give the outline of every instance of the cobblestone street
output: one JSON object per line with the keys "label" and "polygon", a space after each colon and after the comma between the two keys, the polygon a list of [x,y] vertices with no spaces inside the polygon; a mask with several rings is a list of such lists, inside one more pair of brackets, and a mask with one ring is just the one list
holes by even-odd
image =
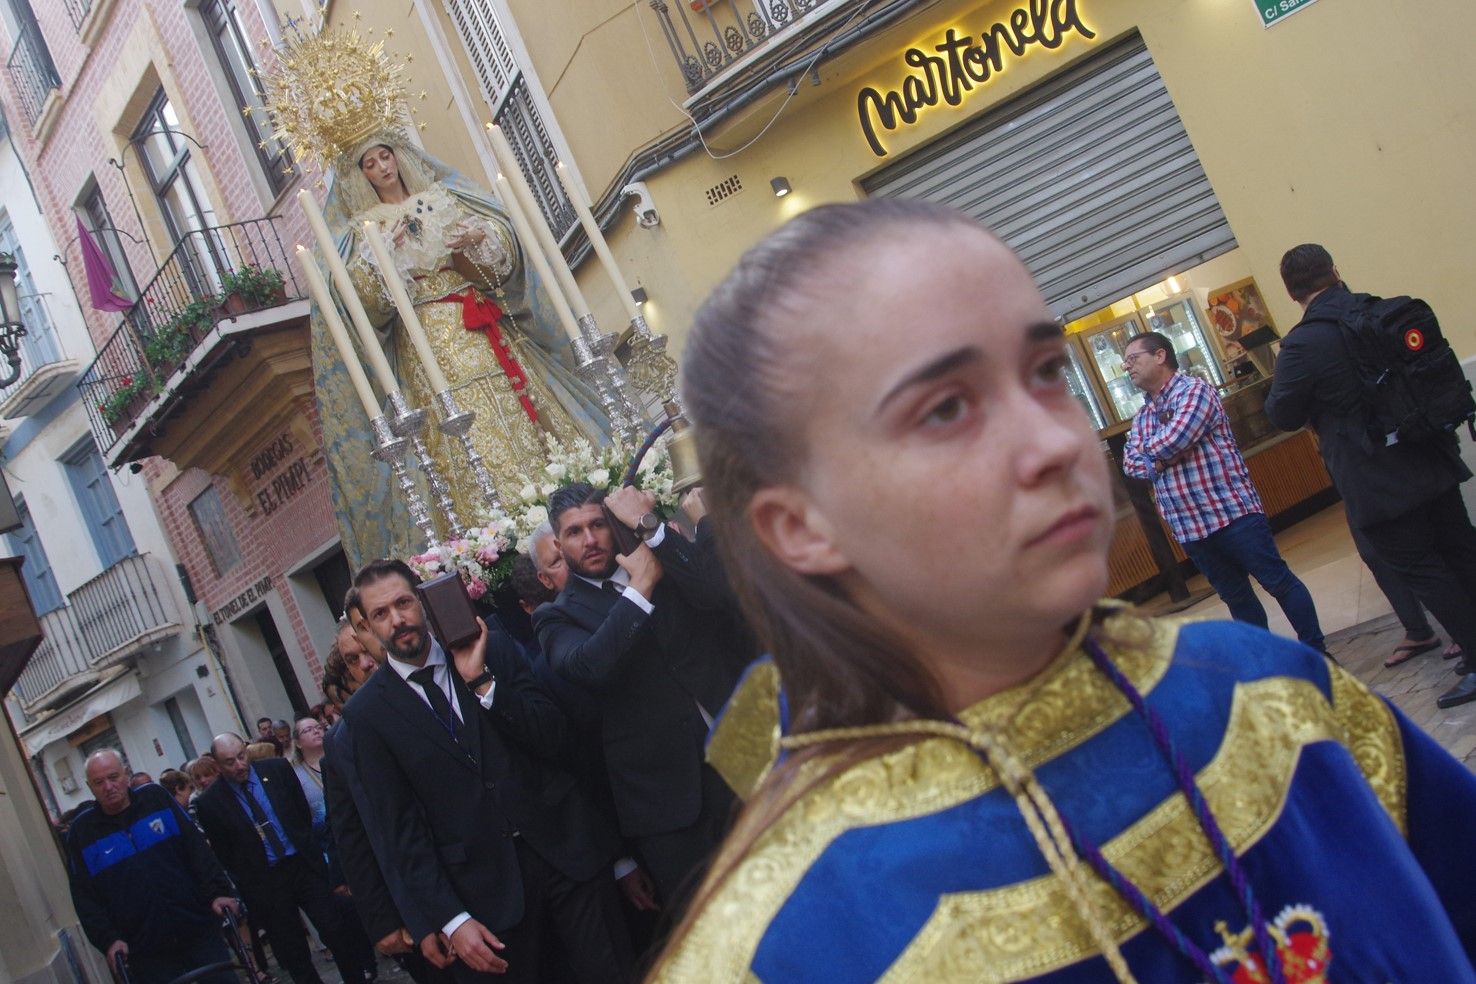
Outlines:
{"label": "cobblestone street", "polygon": [[1403,638],[1402,628],[1392,614],[1335,632],[1328,639],[1329,650],[1347,668],[1376,691],[1388,698],[1411,719],[1426,730],[1454,755],[1476,769],[1476,701],[1447,711],[1437,708],[1435,699],[1457,681],[1453,671],[1454,661],[1441,659],[1442,648],[1414,658],[1395,668],[1385,668],[1382,663]]}

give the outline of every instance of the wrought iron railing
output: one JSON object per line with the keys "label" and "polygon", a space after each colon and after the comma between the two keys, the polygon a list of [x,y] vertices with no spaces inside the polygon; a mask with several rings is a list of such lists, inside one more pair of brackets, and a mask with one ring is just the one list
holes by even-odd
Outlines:
{"label": "wrought iron railing", "polygon": [[7,67],[29,123],[34,126],[39,118],[48,94],[60,86],[60,81],[44,41],[31,26],[23,26],[20,31],[8,61]]}
{"label": "wrought iron railing", "polygon": [[64,0],[64,5],[75,29],[80,30],[82,23],[92,8],[93,0]]}
{"label": "wrought iron railing", "polygon": [[14,691],[21,705],[28,713],[39,704],[56,694],[69,681],[90,671],[89,655],[71,608],[63,606],[40,617],[44,638],[29,660],[17,680]]}
{"label": "wrought iron railing", "polygon": [[671,0],[649,0],[690,94],[699,92],[715,78],[754,51],[769,44],[779,35],[788,31],[823,7],[834,5],[823,0]]}
{"label": "wrought iron railing", "polygon": [[16,682],[16,693],[27,712],[63,691],[69,681],[117,662],[145,645],[177,630],[180,622],[163,573],[149,554],[126,556],[69,594],[67,604],[42,617],[45,638]]}
{"label": "wrought iron railing", "polygon": [[[303,294],[294,264],[283,247],[276,216],[193,231],[179,242],[150,280],[77,384],[100,446],[109,449],[222,319],[299,299]],[[267,289],[280,279],[280,289]]]}

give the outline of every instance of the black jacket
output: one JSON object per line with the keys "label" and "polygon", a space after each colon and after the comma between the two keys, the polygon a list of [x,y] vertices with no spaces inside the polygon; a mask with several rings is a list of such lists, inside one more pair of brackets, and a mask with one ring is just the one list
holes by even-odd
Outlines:
{"label": "black jacket", "polygon": [[[197,814],[200,824],[221,862],[234,878],[249,906],[262,890],[268,871],[265,847],[236,791],[238,787],[223,775],[197,801]],[[281,758],[266,758],[251,764],[261,782],[275,814],[297,854],[315,872],[327,880],[327,867],[312,829],[311,812],[292,764]]]}
{"label": "black jacket", "polygon": [[125,811],[110,817],[94,804],[74,818],[66,839],[68,869],[72,898],[87,939],[102,952],[120,938],[138,953],[165,953],[182,944],[213,934],[219,925],[209,906],[214,898],[235,896],[234,888],[200,831],[162,786],[146,784],[130,791],[131,803]]}
{"label": "black jacket", "polygon": [[650,615],[629,599],[613,597],[573,573],[557,598],[533,613],[540,646],[556,673],[598,696],[605,759],[622,833],[637,837],[677,830],[694,822],[702,805],[701,769],[708,728],[697,705],[715,716],[727,701],[751,652],[751,642],[734,617],[732,600],[714,566],[706,563],[706,543],[692,544],[669,530],[655,550],[665,572],[654,593]]}
{"label": "black jacket", "polygon": [[1396,518],[1458,485],[1471,475],[1460,459],[1457,439],[1424,444],[1376,445],[1367,432],[1368,414],[1361,379],[1342,336],[1339,320],[1358,296],[1338,285],[1313,298],[1302,319],[1282,341],[1265,412],[1274,425],[1289,432],[1308,425],[1316,432],[1324,462],[1336,488],[1344,500],[1349,523],[1359,529]]}
{"label": "black jacket", "polygon": [[327,751],[330,764],[350,753],[361,788],[354,799],[362,808],[363,826],[377,855],[396,908],[417,941],[438,930],[463,910],[497,933],[518,923],[523,917],[523,890],[514,834],[569,878],[582,882],[604,872],[618,850],[614,833],[595,813],[571,776],[554,763],[567,751],[568,729],[563,716],[537,685],[511,640],[495,631],[489,635],[487,662],[497,679],[493,707],[486,711],[450,667],[463,722],[459,741],[453,740],[427,704],[390,665],[378,670],[344,707],[348,734]]}
{"label": "black jacket", "polygon": [[363,795],[363,788],[355,768],[349,740],[347,721],[341,720],[330,729],[325,738],[325,756],[322,762],[324,789],[329,824],[332,830],[340,864],[361,920],[371,940],[377,942],[408,923],[399,912],[387,881],[386,874],[378,859],[386,849],[372,841],[364,825],[358,797]]}

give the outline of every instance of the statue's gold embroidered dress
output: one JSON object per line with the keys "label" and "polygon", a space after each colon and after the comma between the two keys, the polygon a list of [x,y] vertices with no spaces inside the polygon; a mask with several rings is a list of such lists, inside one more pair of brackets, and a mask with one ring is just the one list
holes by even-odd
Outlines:
{"label": "statue's gold embroidered dress", "polygon": [[[596,396],[577,375],[573,354],[546,293],[525,259],[501,204],[397,134],[383,133],[361,142],[334,162],[335,183],[323,211],[362,303],[378,331],[409,407],[427,410],[425,440],[440,471],[451,486],[459,518],[466,524],[476,518],[483,499],[461,457],[459,442],[439,434],[431,389],[361,235],[364,220],[380,222],[416,312],[461,408],[477,414],[472,436],[500,493],[510,494],[541,473],[545,460],[543,436],[546,432],[566,442],[579,435],[604,444],[611,428]],[[387,466],[372,458],[374,443],[369,423],[350,386],[340,357],[319,317],[312,326],[315,387],[342,543],[352,566],[379,556],[406,556],[424,549],[423,537],[412,525]],[[464,295],[469,286],[478,290],[505,312],[498,327],[510,354],[526,375],[526,391],[539,420],[530,420],[485,333],[465,329],[462,302],[443,303],[449,295]],[[364,151],[379,144],[392,148],[409,196],[403,203],[382,203],[357,164]],[[460,263],[446,246],[447,239],[473,228],[485,233],[480,242],[464,250]],[[415,219],[398,245],[389,236],[399,219]],[[419,479],[413,459],[408,468]]]}
{"label": "statue's gold embroidered dress", "polygon": [[[1476,881],[1468,834],[1476,820],[1476,777],[1344,670],[1305,647],[1237,623],[1183,623],[1118,613],[1097,630],[1110,658],[1162,718],[1230,844],[1241,858],[1290,982],[1476,981]],[[955,738],[923,736],[910,745],[856,762],[798,799],[743,854],[651,980],[718,984],[802,982],[1112,982],[1116,978],[994,770],[972,746]],[[1237,984],[1267,981],[1253,970],[1245,909],[1144,721],[1075,641],[1042,675],[961,713],[967,731],[985,732],[1035,775],[1072,831],[1085,836]],[[776,669],[765,662],[752,669],[717,725],[708,756],[741,794],[772,795],[771,759],[784,728]],[[1087,868],[1087,898],[1138,982],[1201,982],[1204,976],[1112,888]],[[713,868],[721,872],[734,857],[726,846]]]}
{"label": "statue's gold embroidered dress", "polygon": [[[544,434],[550,434],[566,444],[581,436],[593,437],[580,429],[535,366],[539,365],[521,329],[505,317],[500,332],[514,360],[528,371],[526,390],[538,416],[536,423],[525,410],[485,334],[465,328],[461,296],[471,287],[494,301],[520,259],[517,244],[507,223],[474,213],[440,183],[400,204],[379,204],[360,215],[388,230],[405,220],[413,225],[399,246],[389,243],[396,265],[434,353],[461,407],[477,412],[471,435],[483,456],[499,494],[508,498],[542,469],[547,460]],[[392,344],[401,355],[401,387],[412,407],[433,407],[433,392],[395,313],[372,257],[364,247],[348,265],[357,291],[373,321],[392,326]],[[460,519],[470,522],[483,504],[480,492],[460,458],[460,443],[427,426],[426,443],[451,486]],[[453,267],[453,255],[443,244],[450,235],[470,227],[480,228],[486,239],[469,253],[479,279],[471,280]]]}

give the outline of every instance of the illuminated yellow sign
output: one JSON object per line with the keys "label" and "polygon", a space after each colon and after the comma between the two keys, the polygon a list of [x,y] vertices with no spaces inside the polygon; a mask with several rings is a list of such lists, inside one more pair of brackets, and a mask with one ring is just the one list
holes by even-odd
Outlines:
{"label": "illuminated yellow sign", "polygon": [[940,104],[958,107],[969,93],[1005,69],[1006,52],[1019,59],[1031,48],[1058,49],[1073,33],[1089,41],[1097,36],[1081,19],[1075,0],[1028,0],[975,37],[948,28],[941,41],[927,49],[916,47],[907,49],[901,59],[911,71],[899,88],[883,92],[873,87],[863,88],[858,95],[858,110],[861,129],[873,153],[880,158],[888,154],[881,142],[878,129],[890,131],[915,123],[922,109]]}

